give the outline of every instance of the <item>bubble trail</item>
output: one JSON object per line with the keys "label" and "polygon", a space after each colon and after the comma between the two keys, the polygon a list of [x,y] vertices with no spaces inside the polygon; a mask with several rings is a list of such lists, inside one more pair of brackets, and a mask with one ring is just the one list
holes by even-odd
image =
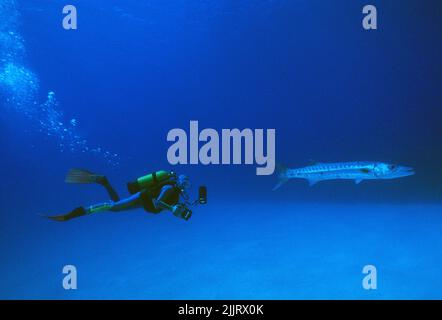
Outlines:
{"label": "bubble trail", "polygon": [[61,153],[65,151],[87,153],[102,157],[111,165],[115,166],[119,164],[119,155],[106,150],[101,147],[94,147],[78,133],[78,119],[65,120],[54,91],[49,91],[44,102],[39,102],[40,86],[38,76],[25,66],[25,50],[24,41],[18,31],[20,16],[16,6],[15,0],[0,0],[0,96],[4,98],[2,105],[6,108],[15,112],[30,120],[36,129],[46,136],[54,138]]}

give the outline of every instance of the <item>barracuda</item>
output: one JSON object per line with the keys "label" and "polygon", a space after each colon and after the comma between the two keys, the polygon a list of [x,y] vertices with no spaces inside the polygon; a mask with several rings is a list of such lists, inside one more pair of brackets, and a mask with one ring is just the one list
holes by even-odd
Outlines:
{"label": "barracuda", "polygon": [[282,166],[278,166],[278,177],[279,181],[273,190],[277,189],[286,182],[291,179],[307,179],[311,187],[317,183],[317,182],[325,180],[354,180],[357,185],[363,180],[393,179],[413,175],[414,173],[413,168],[380,162],[341,162],[339,163],[316,163],[316,164],[301,168],[293,169],[286,168]]}

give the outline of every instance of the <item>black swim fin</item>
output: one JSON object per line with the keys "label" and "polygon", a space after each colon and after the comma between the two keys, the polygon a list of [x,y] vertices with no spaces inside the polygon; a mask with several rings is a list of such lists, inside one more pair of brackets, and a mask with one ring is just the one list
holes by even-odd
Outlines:
{"label": "black swim fin", "polygon": [[67,175],[66,174],[65,182],[68,183],[79,183],[83,184],[94,183],[102,183],[105,178],[103,175],[99,175],[89,171],[82,169],[70,169]]}
{"label": "black swim fin", "polygon": [[51,216],[43,216],[46,218],[56,221],[60,222],[64,222],[87,214],[86,209],[82,207],[79,207],[68,213],[63,215]]}

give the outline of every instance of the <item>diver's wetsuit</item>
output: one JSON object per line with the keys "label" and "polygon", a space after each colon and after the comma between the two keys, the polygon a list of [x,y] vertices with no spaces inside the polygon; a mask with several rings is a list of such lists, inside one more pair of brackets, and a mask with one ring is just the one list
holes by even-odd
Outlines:
{"label": "diver's wetsuit", "polygon": [[79,207],[75,209],[67,214],[55,216],[47,216],[48,218],[58,221],[67,221],[74,218],[82,216],[106,211],[115,212],[125,211],[133,209],[142,208],[149,212],[156,214],[164,210],[169,210],[176,216],[188,220],[193,213],[187,209],[185,205],[179,203],[181,194],[186,201],[187,197],[184,191],[188,178],[182,175],[176,179],[172,179],[155,187],[145,188],[124,199],[120,199],[118,194],[111,185],[105,176],[95,174],[86,170],[78,169],[72,169],[67,177],[66,182],[71,183],[97,183],[104,187],[109,195],[110,201],[100,203],[87,207]]}
{"label": "diver's wetsuit", "polygon": [[91,207],[86,208],[86,214],[108,211],[116,212],[139,208],[142,207],[147,211],[153,213],[159,213],[168,207],[171,207],[175,205],[179,202],[182,191],[174,185],[164,185],[163,187],[152,190],[143,190],[134,194],[127,198],[121,200],[117,193],[110,184],[106,178],[99,182],[107,191],[112,201],[102,203],[90,206]]}

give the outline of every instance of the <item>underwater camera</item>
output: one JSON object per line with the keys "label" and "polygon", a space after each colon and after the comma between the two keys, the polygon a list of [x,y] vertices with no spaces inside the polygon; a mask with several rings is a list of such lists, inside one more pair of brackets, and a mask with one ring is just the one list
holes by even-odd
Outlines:
{"label": "underwater camera", "polygon": [[189,208],[189,206],[195,206],[199,204],[207,204],[207,188],[204,186],[200,186],[199,189],[198,195],[198,199],[192,202],[187,201],[181,204],[178,211],[174,214],[184,219],[184,220],[188,220],[192,217],[192,212]]}
{"label": "underwater camera", "polygon": [[180,205],[182,206],[179,206],[177,211],[176,211],[175,215],[182,218],[187,221],[188,220],[190,219],[192,215],[192,211],[186,206],[184,205]]}

